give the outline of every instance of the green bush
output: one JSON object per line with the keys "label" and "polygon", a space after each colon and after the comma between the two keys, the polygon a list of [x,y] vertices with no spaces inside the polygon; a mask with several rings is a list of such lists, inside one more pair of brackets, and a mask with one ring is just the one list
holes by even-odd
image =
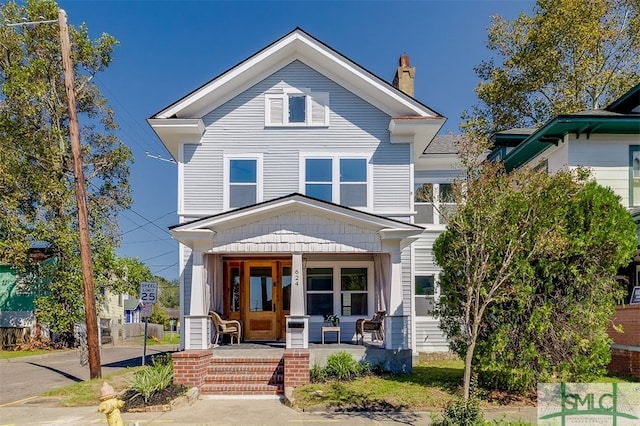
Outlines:
{"label": "green bush", "polygon": [[139,396],[147,403],[152,395],[156,392],[161,391],[168,387],[173,382],[173,367],[172,362],[168,362],[160,357],[156,357],[151,365],[144,369],[137,371],[129,383],[129,388],[134,391],[132,399]]}
{"label": "green bush", "polygon": [[343,380],[344,381],[353,379],[370,373],[371,369],[369,363],[360,363],[354,359],[352,355],[345,351],[339,351],[339,352],[329,355],[327,359],[327,365],[323,368],[316,364],[310,369],[310,377],[312,382],[322,382],[331,379]]}
{"label": "green bush", "polygon": [[442,418],[433,419],[433,425],[440,426],[475,426],[485,424],[478,400],[473,394],[466,402],[463,397],[459,396],[454,400],[448,403],[442,414]]}

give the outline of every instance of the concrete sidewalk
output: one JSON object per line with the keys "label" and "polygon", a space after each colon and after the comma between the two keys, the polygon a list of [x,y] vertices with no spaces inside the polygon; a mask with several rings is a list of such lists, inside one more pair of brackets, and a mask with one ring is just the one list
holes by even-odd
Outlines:
{"label": "concrete sidewalk", "polygon": [[[307,426],[348,423],[354,425],[374,424],[379,425],[431,425],[431,412],[359,412],[341,413],[324,411],[300,412],[287,407],[277,399],[199,399],[190,406],[184,406],[170,412],[142,413],[123,413],[122,417],[126,425],[168,424],[183,425],[303,425]],[[0,408],[0,425],[75,425],[106,424],[106,416],[97,412],[97,402],[95,407],[64,408],[55,405],[56,401],[39,397],[25,401],[18,405]],[[502,407],[485,410],[485,418],[492,419],[522,420],[536,424],[536,407]]]}

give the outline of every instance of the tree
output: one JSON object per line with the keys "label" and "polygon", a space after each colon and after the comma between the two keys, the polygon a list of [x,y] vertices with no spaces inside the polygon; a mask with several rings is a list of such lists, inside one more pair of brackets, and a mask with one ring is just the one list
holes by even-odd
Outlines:
{"label": "tree", "polygon": [[496,377],[515,376],[515,382],[528,386],[538,379],[560,374],[564,377],[579,378],[598,371],[607,361],[608,339],[604,328],[614,308],[617,292],[614,276],[618,267],[626,264],[633,254],[636,245],[635,224],[612,191],[588,180],[587,172],[560,172],[552,176],[523,168],[506,175],[501,165],[477,160],[489,144],[465,140],[460,151],[466,177],[454,184],[453,196],[459,208],[449,219],[447,229],[434,243],[435,258],[442,269],[440,280],[442,296],[437,311],[442,329],[449,338],[451,347],[465,361],[464,396],[468,401],[473,365],[479,365]]}
{"label": "tree", "polygon": [[168,281],[162,277],[155,277],[159,284],[159,300],[165,307],[170,308],[179,308],[179,281],[176,279]]}
{"label": "tree", "polygon": [[634,0],[538,0],[532,17],[523,13],[512,22],[495,15],[489,29],[487,47],[497,53],[500,63],[496,64],[496,59],[484,60],[475,70],[481,81],[475,90],[481,102],[471,112],[463,114],[463,128],[487,136],[499,131],[520,127],[537,127],[559,114],[575,113],[582,110],[599,108],[617,98],[636,83],[640,77],[640,3]]}
{"label": "tree", "polygon": [[[63,81],[59,29],[57,25],[40,24],[20,27],[0,26],[0,156],[2,160],[0,171],[0,261],[23,269],[28,262],[27,251],[33,241],[46,242],[54,252],[57,259],[47,296],[36,300],[36,315],[38,320],[50,323],[52,331],[58,333],[73,330],[73,325],[83,319],[82,284],[74,184],[68,135],[69,115]],[[114,247],[119,243],[117,213],[131,204],[128,178],[131,152],[114,134],[117,128],[113,113],[92,78],[108,67],[116,40],[107,33],[91,41],[86,25],[69,29],[72,42],[76,104],[83,144],[82,161],[87,184],[87,198],[96,286],[109,286],[115,257]],[[0,21],[9,22],[57,20],[59,6],[52,0],[29,0],[25,5],[10,1],[0,6]]]}

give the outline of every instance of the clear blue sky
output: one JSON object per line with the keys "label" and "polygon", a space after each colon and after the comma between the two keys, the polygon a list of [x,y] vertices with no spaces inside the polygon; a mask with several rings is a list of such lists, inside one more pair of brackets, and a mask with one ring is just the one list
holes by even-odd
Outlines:
{"label": "clear blue sky", "polygon": [[147,157],[145,152],[165,158],[171,157],[144,120],[299,26],[304,30],[383,79],[391,82],[401,54],[409,53],[411,65],[416,67],[415,98],[449,119],[442,132],[457,132],[461,113],[478,102],[473,91],[478,81],[473,68],[492,54],[485,46],[490,17],[495,14],[512,19],[522,11],[530,15],[535,2],[522,0],[476,1],[355,1],[100,1],[60,0],[58,5],[67,12],[70,26],[86,22],[92,39],[105,32],[115,36],[119,43],[113,55],[113,64],[95,80],[114,109],[121,128],[118,137],[133,149],[135,161],[131,169],[134,204],[120,219],[123,242],[118,254],[138,258],[148,265],[153,273],[171,279],[178,278],[178,247],[166,228],[177,223],[177,165]]}

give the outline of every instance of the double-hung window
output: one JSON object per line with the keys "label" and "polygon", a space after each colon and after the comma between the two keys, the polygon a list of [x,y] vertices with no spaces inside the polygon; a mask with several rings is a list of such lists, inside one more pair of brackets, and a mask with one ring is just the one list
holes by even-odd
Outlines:
{"label": "double-hung window", "polygon": [[415,316],[433,316],[435,291],[435,275],[415,275],[415,291],[414,296]]}
{"label": "double-hung window", "polygon": [[453,187],[451,183],[419,183],[415,185],[414,194],[414,204],[417,214],[415,219],[415,223],[422,224],[446,224],[449,216],[455,212],[455,205],[453,197]]}
{"label": "double-hung window", "polygon": [[286,88],[277,93],[265,93],[265,126],[269,127],[286,126],[314,126],[325,127],[329,125],[329,94],[326,92],[313,92],[309,89],[296,89]]}
{"label": "double-hung window", "polygon": [[302,159],[303,169],[303,180],[302,185],[304,193],[308,196],[350,207],[368,207],[369,203],[368,184],[369,167],[367,158],[341,158],[337,156],[325,157],[317,156],[310,156]]}
{"label": "double-hung window", "polygon": [[306,300],[307,304],[306,311],[308,315],[317,316],[335,315],[346,316],[369,316],[369,308],[373,303],[373,262],[365,262],[351,261],[347,262],[315,262],[311,267],[306,267]]}
{"label": "double-hung window", "polygon": [[333,315],[333,268],[309,268],[306,270],[307,290],[307,315]]}
{"label": "double-hung window", "polygon": [[225,208],[237,208],[255,204],[261,201],[261,158],[254,156],[249,157],[239,156],[228,156],[225,162],[225,195]]}

